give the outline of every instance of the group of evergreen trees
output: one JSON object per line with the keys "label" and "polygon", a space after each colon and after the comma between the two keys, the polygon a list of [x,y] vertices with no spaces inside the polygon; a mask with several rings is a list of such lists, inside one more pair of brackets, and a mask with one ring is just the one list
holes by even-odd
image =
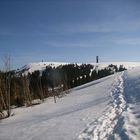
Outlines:
{"label": "group of evergreen trees", "polygon": [[[20,106],[27,105],[25,106],[30,106],[34,103],[32,101],[35,99],[39,99],[43,101],[46,98],[50,96],[54,96],[54,100],[56,103],[56,99],[55,96],[63,96],[63,94],[71,88],[78,86],[97,79],[107,76],[116,72],[125,70],[126,69],[122,66],[118,67],[114,65],[109,65],[107,68],[103,69],[97,71],[97,67],[90,64],[84,64],[80,65],[74,64],[69,64],[65,65],[61,65],[57,67],[55,67],[47,66],[45,70],[41,71],[34,71],[34,72],[27,75],[22,74],[18,74],[14,71],[6,72],[0,72],[0,117],[1,119],[3,110],[8,110],[7,116],[10,116],[9,103],[11,107],[11,105]],[[7,94],[9,93],[10,95]]]}

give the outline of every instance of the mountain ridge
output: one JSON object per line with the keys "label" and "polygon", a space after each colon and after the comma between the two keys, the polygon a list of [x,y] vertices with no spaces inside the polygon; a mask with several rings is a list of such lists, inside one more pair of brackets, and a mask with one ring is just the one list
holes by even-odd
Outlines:
{"label": "mountain ridge", "polygon": [[30,63],[26,65],[25,65],[17,70],[17,73],[24,73],[26,74],[31,73],[38,70],[41,71],[45,70],[46,66],[57,67],[61,65],[71,64],[75,64],[79,65],[84,64],[90,64],[96,66],[98,66],[99,69],[102,69],[112,64],[115,65],[117,65],[118,68],[121,64],[122,65],[127,69],[129,69],[140,66],[140,62],[109,62],[93,63],[77,63],[61,62],[51,62],[45,61],[43,62],[36,62]]}

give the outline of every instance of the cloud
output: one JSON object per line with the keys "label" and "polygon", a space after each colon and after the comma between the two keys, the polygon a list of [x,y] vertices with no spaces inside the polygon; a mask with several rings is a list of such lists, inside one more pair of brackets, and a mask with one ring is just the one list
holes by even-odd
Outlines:
{"label": "cloud", "polygon": [[140,37],[138,38],[139,37],[135,38],[124,38],[120,39],[120,38],[112,40],[114,42],[117,44],[121,44],[125,45],[123,44],[130,45],[140,45]]}
{"label": "cloud", "polygon": [[104,33],[112,31],[112,29],[107,26],[100,24],[90,24],[86,23],[88,24],[76,24],[64,26],[62,30],[66,32],[73,33],[95,33],[100,32],[100,33],[104,32]]}
{"label": "cloud", "polygon": [[42,30],[40,30],[36,28],[37,31],[33,31],[38,33],[38,35],[46,36],[61,35],[68,35],[79,34],[96,33],[103,33],[107,34],[112,33],[121,33],[134,32],[138,32],[136,31],[140,30],[140,20],[138,19],[130,19],[124,20],[120,18],[120,19],[111,20],[107,21],[108,20],[101,22],[86,22],[86,20],[83,24],[83,22],[73,23],[63,23],[59,25],[52,25],[48,27],[44,26],[42,26]]}
{"label": "cloud", "polygon": [[92,42],[88,42],[87,44],[86,40],[84,43],[84,41],[80,42],[82,41],[76,42],[69,42],[55,41],[56,42],[53,41],[51,42],[44,42],[45,45],[52,47],[54,47],[58,48],[56,47],[61,48],[65,48],[63,47],[68,48],[69,47],[76,48],[74,47],[83,48],[89,48],[93,47],[93,43]]}

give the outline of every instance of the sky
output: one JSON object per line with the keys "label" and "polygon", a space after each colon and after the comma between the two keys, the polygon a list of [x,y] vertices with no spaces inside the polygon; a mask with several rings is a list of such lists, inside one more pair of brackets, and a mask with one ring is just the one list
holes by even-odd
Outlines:
{"label": "sky", "polygon": [[12,68],[18,68],[22,66],[31,62],[46,61],[74,62],[86,63],[95,62],[96,55],[99,55],[100,59],[100,62],[123,61],[140,61],[140,0],[0,0],[0,70],[3,66],[3,57],[6,55],[11,55]]}

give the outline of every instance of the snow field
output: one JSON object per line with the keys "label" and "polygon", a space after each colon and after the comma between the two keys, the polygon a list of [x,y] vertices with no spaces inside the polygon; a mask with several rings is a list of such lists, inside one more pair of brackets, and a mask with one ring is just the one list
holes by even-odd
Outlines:
{"label": "snow field", "polygon": [[83,140],[140,140],[140,68],[134,68],[127,71],[109,76],[72,89],[71,93],[66,96],[58,99],[56,105],[53,101],[53,98],[49,98],[43,103],[39,105],[33,107],[25,108],[25,107],[14,109],[13,112],[15,115],[9,118],[5,119],[0,122],[0,140],[14,140],[12,139],[21,140],[78,140],[76,139]]}
{"label": "snow field", "polygon": [[[31,73],[37,70],[41,71],[45,70],[46,66],[59,67],[57,66],[63,65],[70,64],[72,63],[60,62],[33,62],[35,63],[31,63],[24,66],[17,71],[20,71],[25,70],[24,73],[26,75],[29,73]],[[121,64],[122,65],[127,69],[130,69],[140,66],[140,63],[138,62],[102,62],[100,63],[86,63],[89,64],[96,66],[94,68],[98,66],[98,69],[105,69],[103,68],[107,67],[112,64],[115,65],[117,65],[118,68]],[[80,65],[83,63],[78,63],[76,64]]]}
{"label": "snow field", "polygon": [[140,116],[136,116],[132,109],[131,108],[135,107],[133,105],[129,105],[126,112],[125,111],[123,115],[125,119],[124,126],[125,131],[126,129],[126,134],[127,134],[130,140],[139,140],[140,138],[140,119],[139,118]]}
{"label": "snow field", "polygon": [[114,131],[115,127],[117,127],[118,120],[119,120],[122,113],[125,109],[126,107],[126,103],[124,99],[123,90],[123,73],[116,77],[113,87],[113,88],[111,92],[112,101],[111,103],[108,107],[105,114],[104,114],[98,119],[94,122],[92,122],[88,128],[80,135],[79,134],[79,139],[82,140],[109,140],[107,139],[112,138],[114,139],[115,137],[119,137],[119,134],[115,133]]}
{"label": "snow field", "polygon": [[75,140],[85,127],[86,128],[87,124],[100,117],[110,101],[110,90],[114,81],[114,77],[117,75],[111,75],[111,76],[86,84],[72,90],[70,94],[62,98],[57,99],[57,104],[54,103],[53,98],[49,98],[42,104],[27,108],[18,108],[12,111],[15,115],[2,121],[0,124],[0,140],[14,140],[12,139],[21,140],[26,140],[24,139],[31,140]]}
{"label": "snow field", "polygon": [[127,138],[131,140],[140,140],[140,67],[137,67],[137,68],[130,70],[126,72],[125,73],[124,77],[125,81],[125,96],[127,103],[127,108],[125,112],[123,113],[124,121],[124,125],[123,127],[128,137]]}

